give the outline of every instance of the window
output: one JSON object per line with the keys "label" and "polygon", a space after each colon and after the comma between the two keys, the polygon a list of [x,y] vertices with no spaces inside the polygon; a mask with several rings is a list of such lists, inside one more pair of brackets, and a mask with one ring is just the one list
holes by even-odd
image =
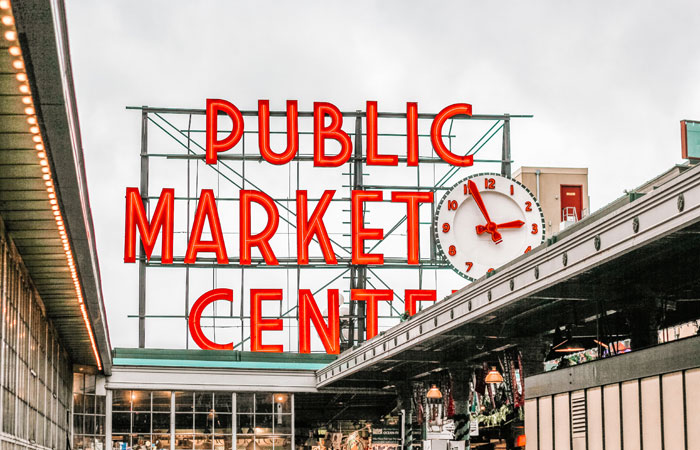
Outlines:
{"label": "window", "polygon": [[73,448],[76,450],[95,450],[104,448],[105,436],[105,395],[96,395],[96,375],[84,373],[73,373]]}
{"label": "window", "polygon": [[236,432],[236,450],[292,450],[292,422],[291,395],[282,393],[247,393],[236,395],[237,423]]}
{"label": "window", "polygon": [[4,328],[0,344],[4,349],[0,363],[6,369],[0,383],[0,395],[2,399],[3,416],[0,431],[24,441],[32,441],[36,446],[64,450],[70,433],[68,420],[71,401],[72,370],[71,365],[65,350],[59,343],[55,329],[41,307],[40,297],[28,279],[21,258],[8,242],[7,236],[0,232],[0,269],[4,273],[0,285],[6,292],[2,302],[1,324]]}
{"label": "window", "polygon": [[[112,450],[121,450],[140,447],[142,450],[165,449],[169,450],[172,438],[173,447],[178,450],[234,450],[234,438],[236,442],[235,449],[254,450],[292,450],[292,431],[293,414],[291,394],[282,393],[236,394],[229,392],[188,392],[180,391],[172,393],[172,403],[175,407],[171,410],[171,391],[113,391],[112,422]],[[174,432],[171,436],[171,420],[174,421]]]}
{"label": "window", "polygon": [[113,392],[112,401],[112,450],[124,450],[139,447],[143,449],[170,449],[170,415],[171,391],[158,391],[118,390]]}
{"label": "window", "polygon": [[175,399],[176,408],[175,415],[175,448],[185,450],[226,450],[232,448],[232,442],[233,394],[229,392],[175,392]]}

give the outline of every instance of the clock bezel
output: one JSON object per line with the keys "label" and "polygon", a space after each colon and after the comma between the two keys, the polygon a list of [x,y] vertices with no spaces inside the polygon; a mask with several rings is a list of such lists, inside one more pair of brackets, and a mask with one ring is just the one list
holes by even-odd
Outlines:
{"label": "clock bezel", "polygon": [[433,233],[439,255],[445,260],[451,269],[462,277],[473,282],[488,275],[486,273],[479,278],[475,278],[468,275],[462,270],[454,266],[441,244],[439,235],[440,231],[439,222],[439,215],[444,202],[454,190],[460,187],[469,180],[474,178],[487,176],[492,177],[498,177],[509,181],[520,186],[530,196],[540,215],[540,246],[545,240],[545,220],[541,205],[533,193],[522,183],[512,178],[504,176],[499,173],[489,172],[480,172],[466,177],[457,182],[450,188],[446,190],[435,210],[435,214],[433,218]]}

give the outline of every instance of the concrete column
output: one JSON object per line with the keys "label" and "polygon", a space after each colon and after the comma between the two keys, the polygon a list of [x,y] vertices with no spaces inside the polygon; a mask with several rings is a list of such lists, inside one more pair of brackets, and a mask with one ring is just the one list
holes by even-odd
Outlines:
{"label": "concrete column", "polygon": [[112,449],[112,408],[113,390],[106,390],[105,403],[105,450],[109,450]]}

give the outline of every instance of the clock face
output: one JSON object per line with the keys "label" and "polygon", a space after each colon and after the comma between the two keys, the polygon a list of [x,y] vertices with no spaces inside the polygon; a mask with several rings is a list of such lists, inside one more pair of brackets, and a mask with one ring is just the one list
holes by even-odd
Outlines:
{"label": "clock face", "polygon": [[536,199],[527,188],[515,180],[497,174],[485,173],[471,176],[459,182],[448,191],[438,205],[435,221],[435,231],[438,248],[456,272],[472,281],[481,277],[488,272],[529,251],[544,242],[544,216]]}

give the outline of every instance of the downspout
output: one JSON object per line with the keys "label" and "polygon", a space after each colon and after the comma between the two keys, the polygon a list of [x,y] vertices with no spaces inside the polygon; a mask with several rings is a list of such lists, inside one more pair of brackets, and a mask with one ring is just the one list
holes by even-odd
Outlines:
{"label": "downspout", "polygon": [[[535,170],[536,180],[536,196],[537,200],[540,204],[541,206],[541,202],[539,194],[540,188],[540,173],[541,173],[540,169]],[[545,232],[547,229],[547,225],[545,222]]]}

